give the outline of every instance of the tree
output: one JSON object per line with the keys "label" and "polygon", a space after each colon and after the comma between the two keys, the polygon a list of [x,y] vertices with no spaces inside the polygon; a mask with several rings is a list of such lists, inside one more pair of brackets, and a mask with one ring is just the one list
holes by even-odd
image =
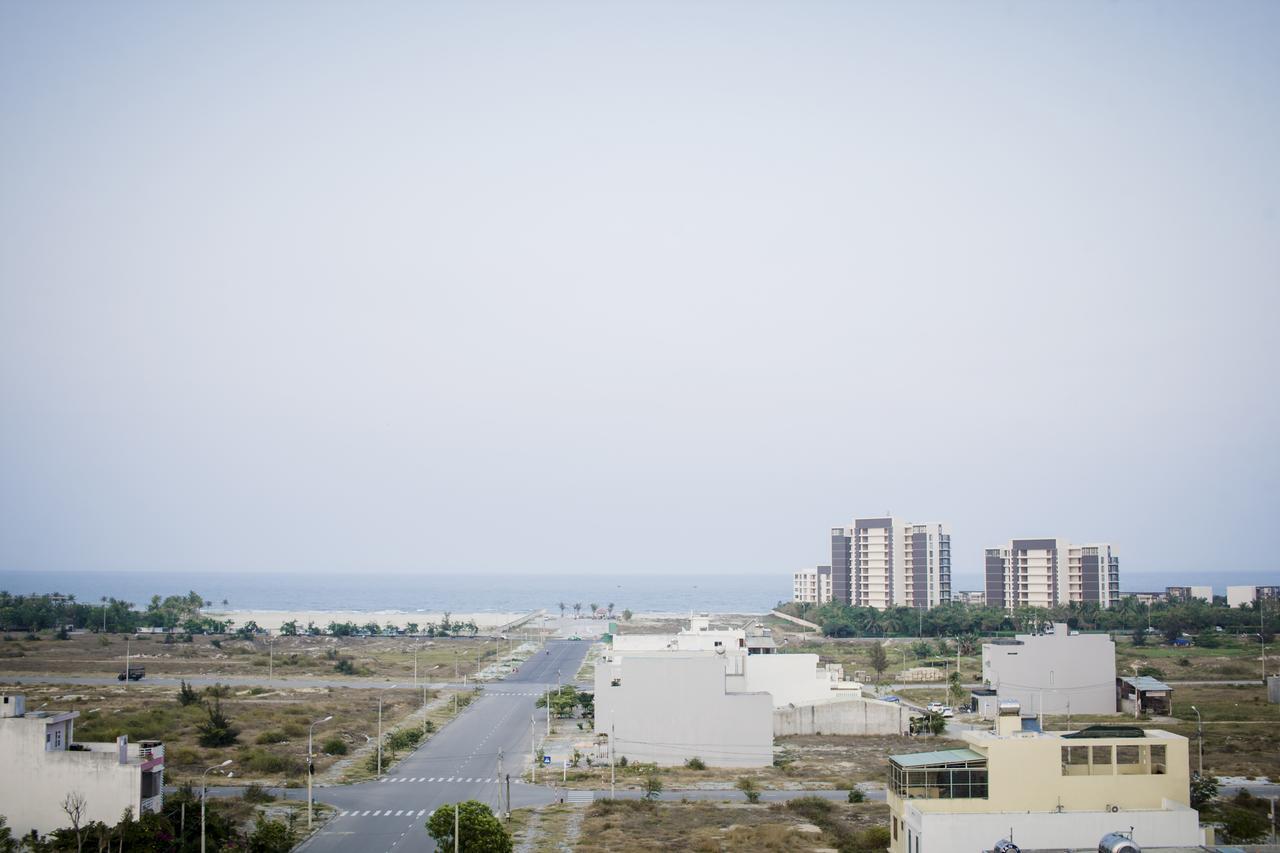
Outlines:
{"label": "tree", "polygon": [[72,830],[75,837],[77,853],[81,853],[83,848],[84,832],[81,825],[87,809],[87,801],[83,793],[75,790],[66,794],[61,804],[62,810],[67,814],[72,826]]}
{"label": "tree", "polygon": [[285,636],[297,636],[299,633],[299,626],[297,620],[290,620],[282,624],[280,628],[280,633]]}
{"label": "tree", "polygon": [[588,605],[589,609],[589,615],[594,616],[599,608],[598,604],[593,602]]}
{"label": "tree", "polygon": [[953,703],[958,705],[964,696],[964,689],[962,685],[962,679],[959,670],[954,670],[950,673],[949,680],[950,684],[948,690],[950,696]]}
{"label": "tree", "polygon": [[629,622],[632,618],[633,614],[630,609],[624,609],[622,613],[623,620]]}
{"label": "tree", "polygon": [[615,605],[612,601],[607,604],[607,610],[609,619],[612,619],[614,613]]}
{"label": "tree", "polygon": [[181,706],[185,707],[201,702],[199,693],[189,684],[183,679],[181,683],[180,691],[178,695],[178,701]]}
{"label": "tree", "polygon": [[563,619],[567,606],[564,601],[560,601],[558,605],[560,612],[562,620]]}
{"label": "tree", "polygon": [[[457,805],[458,838],[459,848],[470,853],[511,853],[513,846],[511,836],[488,806],[475,800],[468,800]],[[437,849],[445,851],[454,849],[455,806],[451,803],[438,807],[426,823],[427,832],[435,842]]]}
{"label": "tree", "polygon": [[644,792],[644,798],[647,800],[654,800],[658,799],[664,789],[664,785],[660,777],[655,773],[652,772],[646,775],[643,788]]}
{"label": "tree", "polygon": [[17,853],[18,848],[17,843],[13,838],[11,829],[7,824],[6,816],[0,815],[0,853]]}
{"label": "tree", "polygon": [[573,603],[573,609],[575,613],[575,619],[580,618],[580,615],[582,607],[582,603]]}
{"label": "tree", "polygon": [[878,680],[889,666],[887,651],[883,643],[875,643],[870,647],[869,654],[871,667],[875,670]]}
{"label": "tree", "polygon": [[198,724],[197,728],[200,733],[198,740],[201,746],[208,748],[222,747],[231,745],[236,742],[239,730],[233,726],[229,718],[221,711],[220,700],[216,699],[212,705],[207,706],[207,720]]}
{"label": "tree", "polygon": [[758,786],[755,779],[751,777],[741,777],[735,782],[735,787],[744,794],[748,802],[753,804],[759,802],[760,794]]}
{"label": "tree", "polygon": [[1146,632],[1140,627],[1134,629],[1131,637],[1133,646],[1141,647],[1146,645]]}
{"label": "tree", "polygon": [[1219,784],[1217,778],[1211,775],[1205,776],[1193,773],[1190,784],[1190,804],[1193,809],[1200,810],[1218,796],[1219,790]]}

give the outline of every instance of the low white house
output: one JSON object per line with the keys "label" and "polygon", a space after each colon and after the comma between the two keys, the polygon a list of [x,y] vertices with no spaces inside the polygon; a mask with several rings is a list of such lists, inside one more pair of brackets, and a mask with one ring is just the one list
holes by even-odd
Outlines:
{"label": "low white house", "polygon": [[164,746],[155,740],[131,745],[123,735],[116,743],[78,743],[74,741],[74,722],[79,712],[27,712],[23,695],[7,695],[0,698],[0,809],[16,837],[33,831],[43,834],[71,824],[62,804],[68,795],[78,794],[85,800],[81,824],[98,821],[114,825],[127,807],[136,815],[160,811],[163,799]]}
{"label": "low white house", "polygon": [[595,672],[595,733],[611,738],[615,757],[664,765],[680,764],[695,756],[710,766],[747,767],[767,766],[772,763],[773,703],[768,693],[729,693],[724,663],[711,654],[674,652],[660,655],[630,654],[607,665],[598,665]]}
{"label": "low white house", "polygon": [[1056,623],[1049,634],[1019,634],[1012,640],[983,644],[982,649],[983,679],[996,692],[1000,701],[1018,701],[1023,711],[1032,714],[1116,714],[1115,677],[1115,645],[1107,634],[1072,634],[1065,623]]}

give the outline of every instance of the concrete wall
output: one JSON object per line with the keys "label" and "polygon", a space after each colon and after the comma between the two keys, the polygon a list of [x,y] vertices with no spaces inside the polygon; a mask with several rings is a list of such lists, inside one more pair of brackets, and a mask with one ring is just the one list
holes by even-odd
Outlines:
{"label": "concrete wall", "polygon": [[121,765],[115,752],[46,751],[44,747],[44,726],[42,720],[19,718],[0,721],[0,813],[5,816],[15,837],[24,835],[35,829],[42,834],[71,824],[60,804],[68,793],[78,792],[84,795],[87,809],[81,823],[98,820],[114,826],[124,809],[131,806],[136,817],[141,809],[141,767],[136,764]]}
{"label": "concrete wall", "polygon": [[773,715],[773,736],[823,734],[856,735],[896,735],[908,732],[910,711],[898,704],[860,698],[775,708]]}
{"label": "concrete wall", "polygon": [[1268,702],[1273,703],[1280,703],[1280,676],[1268,676],[1267,680]]}
{"label": "concrete wall", "polygon": [[1066,714],[1069,708],[1072,714],[1116,714],[1115,685],[1115,647],[1109,636],[1101,634],[1069,634],[1067,625],[1058,623],[1050,635],[1017,635],[1018,645],[986,644],[982,645],[983,679],[999,692],[999,699],[1019,701],[1024,714]]}
{"label": "concrete wall", "polygon": [[1237,586],[1227,586],[1227,598],[1228,606],[1232,608],[1236,608],[1243,604],[1248,604],[1254,601],[1257,593],[1256,586],[1252,585]]}
{"label": "concrete wall", "polygon": [[772,654],[747,656],[744,661],[743,674],[736,684],[732,679],[729,685],[730,692],[768,692],[772,697],[775,708],[786,705],[825,701],[831,698],[832,682],[826,670],[819,668],[819,657],[815,654]]}
{"label": "concrete wall", "polygon": [[631,761],[654,762],[661,765],[678,765],[695,755],[711,766],[740,767],[769,766],[772,762],[772,698],[766,693],[726,693],[724,663],[712,656],[671,653],[658,656],[625,656],[611,666],[597,667],[595,675],[595,732],[613,736],[616,757],[626,756]]}
{"label": "concrete wall", "polygon": [[1010,836],[1023,849],[1096,849],[1099,840],[1107,833],[1134,827],[1134,839],[1143,847],[1193,847],[1201,844],[1203,836],[1198,824],[1198,814],[1189,807],[1172,805],[1168,810],[1122,810],[1116,813],[1101,811],[1049,813],[1001,812],[981,814],[945,814],[923,813],[907,805],[904,818],[905,826],[899,826],[897,839],[891,842],[890,851],[907,851],[908,832],[912,837],[919,836],[919,853],[969,853],[991,849],[997,841]]}

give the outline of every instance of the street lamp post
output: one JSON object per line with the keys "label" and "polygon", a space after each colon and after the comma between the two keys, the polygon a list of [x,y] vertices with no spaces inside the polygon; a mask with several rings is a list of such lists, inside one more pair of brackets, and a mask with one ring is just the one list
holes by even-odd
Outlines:
{"label": "street lamp post", "polygon": [[1197,730],[1199,775],[1203,779],[1203,739],[1202,720],[1201,715],[1195,705],[1190,707],[1197,716]]}
{"label": "street lamp post", "polygon": [[309,829],[311,827],[313,814],[312,801],[313,754],[313,732],[315,726],[334,719],[331,714],[322,719],[315,721],[310,725],[308,735],[308,755],[307,778],[307,823]]}
{"label": "street lamp post", "polygon": [[[379,693],[378,702],[378,727],[377,775],[380,779],[382,775],[383,735],[382,721],[383,701],[385,691]],[[396,689],[398,685],[392,685],[385,690]]]}
{"label": "street lamp post", "polygon": [[205,841],[205,832],[206,822],[205,811],[206,789],[207,773],[232,764],[232,760],[228,759],[220,764],[210,767],[203,771],[202,775],[201,792],[201,841],[200,845],[201,853],[205,853],[206,846]]}

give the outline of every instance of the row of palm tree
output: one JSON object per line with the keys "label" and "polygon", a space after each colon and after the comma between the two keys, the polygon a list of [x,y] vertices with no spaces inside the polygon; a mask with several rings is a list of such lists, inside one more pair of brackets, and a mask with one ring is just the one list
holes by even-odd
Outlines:
{"label": "row of palm tree", "polygon": [[[580,603],[575,603],[571,606],[575,614],[575,619],[581,617],[581,612],[583,605]],[[599,611],[599,604],[592,602],[588,604],[589,609],[588,613],[593,615]],[[615,605],[612,601],[607,604],[608,618],[612,619],[614,614]],[[558,604],[562,619],[568,607],[564,601],[560,601]]]}

